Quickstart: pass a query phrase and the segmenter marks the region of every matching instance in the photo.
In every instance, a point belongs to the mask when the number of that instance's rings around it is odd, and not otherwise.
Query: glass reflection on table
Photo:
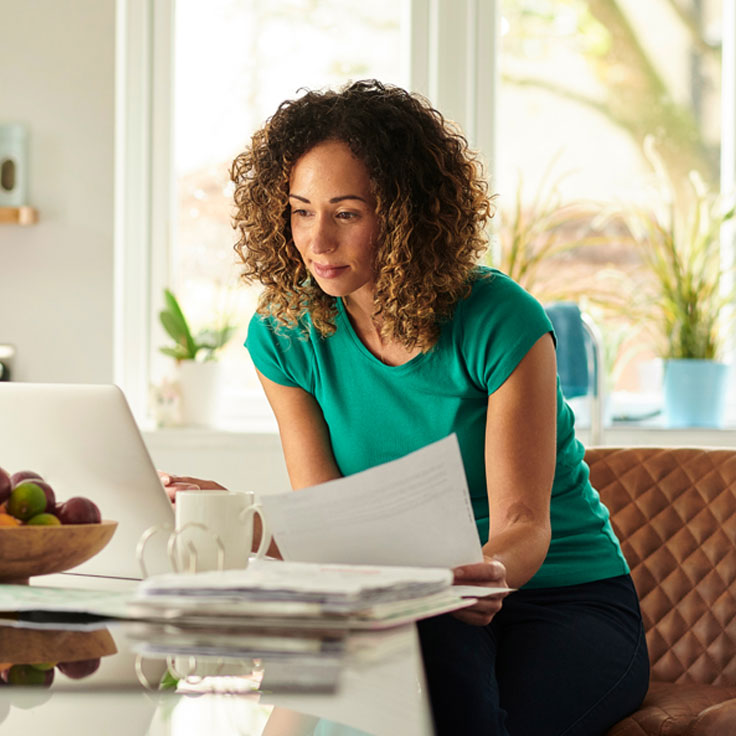
[[[204,732],[291,736],[363,736],[366,732],[324,719],[261,702],[263,693],[333,693],[338,685],[344,654],[343,635],[272,632],[186,630],[178,627],[125,622],[88,624],[88,630],[28,628],[16,621],[0,626],[0,727],[11,733],[37,733],[41,726],[56,734],[108,733],[186,736]]]

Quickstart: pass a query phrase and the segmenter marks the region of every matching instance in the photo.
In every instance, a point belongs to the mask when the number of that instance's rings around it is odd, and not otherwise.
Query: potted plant
[[[237,326],[226,319],[221,324],[209,326],[194,333],[185,317],[177,299],[170,289],[164,290],[165,307],[159,314],[161,324],[167,333],[174,341],[174,345],[161,347],[159,351],[177,361],[179,389],[181,402],[181,419],[183,423],[197,426],[212,426],[215,421],[219,402],[220,380],[220,366],[217,361],[218,353],[234,335]]]
[[[515,196],[508,206],[501,208],[487,263],[498,268],[543,302],[574,301],[579,302],[586,294],[572,282],[562,283],[559,277],[559,267],[566,255],[575,250],[605,243],[605,239],[594,232],[591,225],[597,214],[589,203],[578,201],[565,202],[560,188],[565,175],[553,178],[552,171],[557,162],[554,157],[544,173],[534,194],[529,200],[524,197],[522,175],[518,178]]]
[[[583,314],[581,307],[589,295],[584,281],[573,278],[560,278],[561,273],[570,273],[570,257],[575,250],[578,257],[583,250],[607,244],[606,236],[594,228],[600,209],[591,202],[579,199],[566,201],[561,187],[565,174],[552,176],[557,162],[556,156],[551,161],[532,196],[525,195],[522,176],[518,177],[515,195],[506,207],[501,208],[487,263],[504,272],[543,303],[556,331],[558,371],[563,392],[580,419],[591,424],[591,442],[600,443],[603,421],[605,367],[600,352],[602,347],[601,334],[588,314]]]
[[[729,367],[722,361],[736,291],[733,284],[734,266],[724,260],[721,248],[721,228],[735,217],[734,203],[712,193],[697,173],[693,171],[689,178],[692,197],[687,207],[675,207],[672,187],[649,141],[648,154],[663,187],[664,203],[658,209],[632,208],[623,213],[622,218],[647,270],[636,297],[647,311],[656,335],[659,352],[664,362],[664,407],[668,425],[672,427],[701,426],[721,426],[724,418],[726,382]]]

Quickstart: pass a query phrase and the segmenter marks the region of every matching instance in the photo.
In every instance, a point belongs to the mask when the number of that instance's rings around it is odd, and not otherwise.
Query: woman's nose
[[[332,224],[328,218],[317,218],[312,231],[311,250],[315,253],[323,253],[333,251],[337,246],[337,242]]]

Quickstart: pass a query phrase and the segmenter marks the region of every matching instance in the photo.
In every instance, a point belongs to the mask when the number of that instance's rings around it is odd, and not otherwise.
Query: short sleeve
[[[530,349],[543,334],[550,333],[554,336],[553,327],[542,305],[530,294],[506,275],[494,270],[485,270],[482,275],[474,284],[472,294],[461,304],[462,348],[468,370],[474,381],[490,395],[500,388]]]
[[[245,345],[257,370],[272,381],[281,385],[303,388],[312,392],[310,349],[309,341],[298,328],[290,329],[279,326],[271,319],[255,313],[249,324]]]

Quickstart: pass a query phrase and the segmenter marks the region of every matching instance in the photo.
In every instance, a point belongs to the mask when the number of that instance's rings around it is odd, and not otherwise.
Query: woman
[[[485,561],[455,569],[456,582],[519,588],[505,598],[484,598],[471,608],[420,622],[419,629],[431,701],[438,734],[601,734],[639,705],[647,688],[648,662],[637,598],[606,511],[589,483],[581,444],[575,439],[572,414],[557,386],[553,330],[540,304],[503,274],[476,265],[486,243],[484,228],[493,212],[482,172],[462,136],[419,96],[369,80],[338,91],[310,92],[283,104],[234,163],[232,171],[244,278],[264,285],[257,316],[251,322],[246,343],[276,417],[291,482],[295,490],[350,474],[402,455],[455,432],[461,449]]]

